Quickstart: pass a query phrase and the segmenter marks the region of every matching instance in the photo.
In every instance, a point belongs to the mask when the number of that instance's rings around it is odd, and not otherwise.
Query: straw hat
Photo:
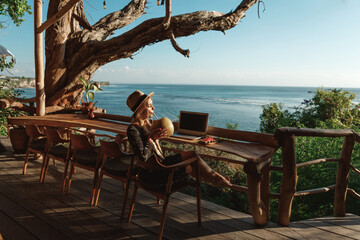
[[[129,95],[127,99],[127,105],[131,110],[134,114],[131,116],[133,117],[136,111],[144,104],[147,99],[153,96],[154,92],[151,92],[151,93],[147,95],[144,93],[138,90],[136,90],[136,91]]]

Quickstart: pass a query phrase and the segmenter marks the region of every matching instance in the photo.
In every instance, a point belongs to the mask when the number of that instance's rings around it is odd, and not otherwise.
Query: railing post
[[[282,154],[283,174],[282,183],[280,193],[280,197],[279,201],[278,210],[277,222],[279,225],[288,226],[290,222],[291,211],[292,203],[296,190],[297,178],[298,180],[297,173],[296,161],[295,150],[295,139],[294,135],[286,135],[280,139],[282,146]]]
[[[346,136],[344,142],[342,149],[340,161],[338,163],[338,167],[336,185],[335,191],[334,208],[334,215],[337,216],[345,216],[346,210],[346,204],[347,190],[349,173],[350,165],[351,158],[354,145],[355,137],[353,136]]]

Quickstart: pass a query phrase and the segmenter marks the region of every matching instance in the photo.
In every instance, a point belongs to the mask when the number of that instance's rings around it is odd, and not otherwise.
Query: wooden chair
[[[134,156],[133,154],[129,154],[122,151],[118,142],[112,141],[105,141],[100,139],[100,151],[103,157],[101,163],[100,172],[97,184],[94,205],[97,206],[102,183],[103,175],[119,180],[123,183],[124,193],[123,203],[122,207],[121,220],[123,217],[127,200],[130,184],[131,179],[134,179],[136,170],[133,168]]]
[[[68,135],[67,130],[63,131],[64,130],[58,130],[54,128],[47,128],[45,132],[47,137],[47,149],[45,157],[43,163],[42,170],[40,176],[40,182],[44,184],[46,176],[49,160],[51,157],[52,159],[64,162],[65,164],[64,170],[62,178],[61,192],[65,191],[64,190],[68,168],[70,155],[71,151],[70,146],[70,141],[67,135]]]
[[[66,193],[69,193],[71,185],[72,180],[72,176],[76,167],[82,168],[90,171],[94,172],[93,182],[91,192],[90,204],[93,205],[99,168],[100,166],[100,154],[99,147],[94,145],[94,144],[89,142],[92,138],[87,135],[82,135],[70,134],[70,141],[73,153],[71,159],[71,165],[68,182]]]
[[[152,170],[144,162],[138,161],[140,168],[139,172],[136,176],[136,183],[134,189],[128,216],[128,222],[132,221],[131,220],[132,214],[134,207],[138,188],[140,188],[160,199],[164,201],[160,223],[158,239],[162,239],[166,216],[167,209],[169,201],[170,195],[190,185],[196,187],[197,195],[198,224],[201,225],[201,204],[200,181],[200,176],[198,164],[196,158],[192,158],[179,163],[168,166],[162,166],[163,170],[168,173],[168,179],[166,183],[158,184],[149,184],[145,176],[145,179],[143,175],[147,175],[140,169],[142,168],[146,170]],[[195,181],[191,179],[187,173],[181,177],[174,178],[174,173],[176,169],[190,165],[191,164],[195,167],[196,173],[196,177]]]
[[[37,126],[33,125],[26,125],[26,133],[29,137],[25,160],[23,170],[23,174],[27,173],[26,172],[30,153],[34,153],[36,158],[36,154],[40,154],[43,156],[43,160],[45,158],[46,146],[46,142],[47,140],[44,133],[41,132]]]

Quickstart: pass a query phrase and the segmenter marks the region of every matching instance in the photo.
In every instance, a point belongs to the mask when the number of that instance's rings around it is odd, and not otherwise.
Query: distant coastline
[[[35,88],[36,85],[35,78],[22,77],[18,77],[14,76],[15,77],[9,76],[0,76],[0,83],[2,83],[6,81],[10,81],[5,85],[8,85],[8,87],[21,88]],[[101,82],[97,82],[102,86],[109,86],[110,84],[111,83],[107,81],[103,81]]]

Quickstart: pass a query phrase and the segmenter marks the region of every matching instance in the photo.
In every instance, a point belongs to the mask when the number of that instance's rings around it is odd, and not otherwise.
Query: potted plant
[[[82,104],[82,111],[85,115],[86,114],[88,113],[90,109],[93,109],[96,103],[93,102],[95,97],[95,93],[99,90],[103,90],[100,86],[100,84],[96,82],[88,81],[81,77],[79,77],[79,78],[83,85],[85,90],[84,93]]]
[[[28,137],[24,126],[8,126],[7,121],[8,117],[15,117],[20,116],[27,115],[27,113],[13,108],[2,105],[0,109],[0,136],[9,136],[15,153],[24,153],[27,147]],[[5,79],[0,82],[0,99],[8,99],[19,98],[23,94],[22,90],[15,89],[13,84],[11,83],[9,79]],[[1,142],[0,145],[0,151],[6,149],[1,148]]]

